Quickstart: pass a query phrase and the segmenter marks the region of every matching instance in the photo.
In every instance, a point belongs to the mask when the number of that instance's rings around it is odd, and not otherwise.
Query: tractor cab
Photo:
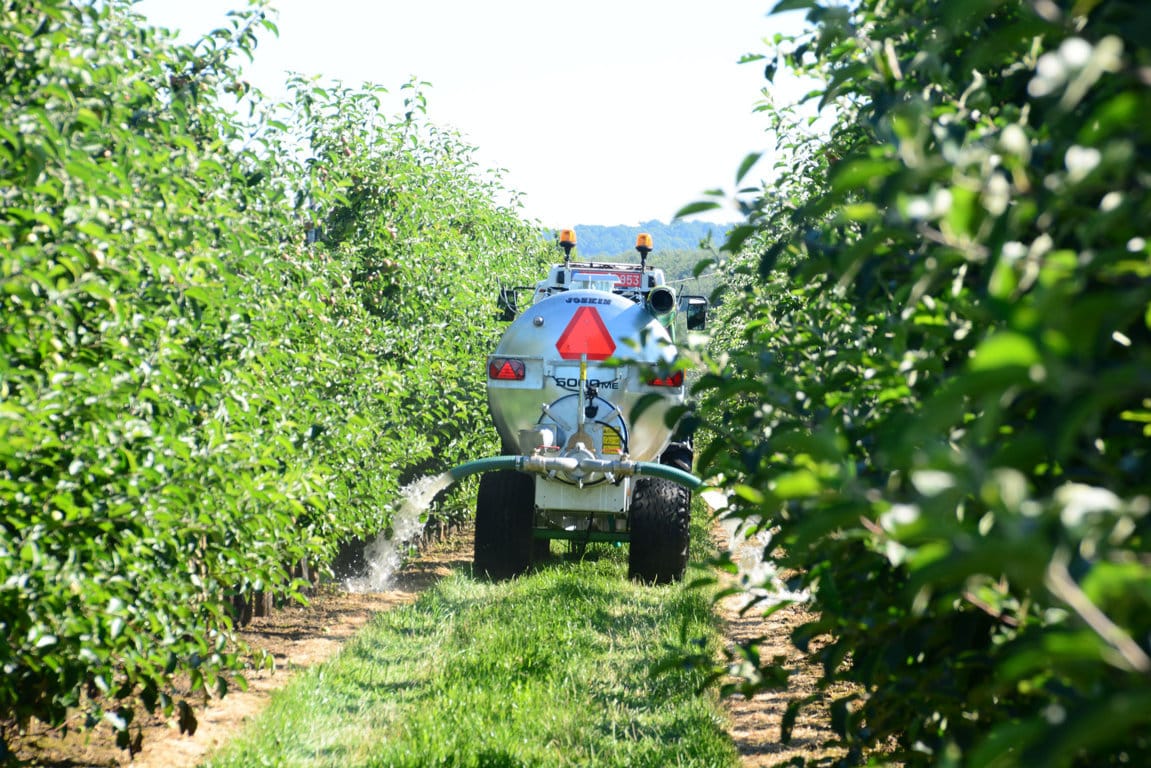
[[[576,235],[573,229],[560,230],[559,243],[564,251],[564,262],[551,267],[546,278],[538,281],[534,287],[501,287],[498,302],[501,320],[512,321],[521,311],[518,300],[520,294],[531,291],[530,307],[555,294],[573,290],[590,289],[618,295],[636,304],[647,304],[654,300],[660,316],[670,322],[681,312],[687,330],[701,330],[705,327],[709,303],[706,297],[697,295],[683,295],[676,298],[675,293],[667,286],[664,270],[647,264],[648,255],[653,250],[651,234],[641,233],[637,236],[636,249],[640,256],[640,263],[620,262],[572,262],[572,251],[576,245]]]

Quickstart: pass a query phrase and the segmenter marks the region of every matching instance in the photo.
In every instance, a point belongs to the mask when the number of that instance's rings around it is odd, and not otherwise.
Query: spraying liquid
[[[782,602],[795,602],[804,603],[810,600],[808,591],[796,592],[789,589],[779,575],[775,564],[764,556],[770,550],[772,535],[770,531],[761,529],[752,534],[747,530],[752,524],[759,525],[761,520],[744,521],[733,517],[724,517],[719,520],[727,533],[732,559],[739,569],[738,577],[742,592],[737,609],[742,610],[757,599],[762,600],[761,606],[766,607]]]
[[[783,602],[809,602],[810,595],[807,591],[795,592],[788,588],[779,574],[775,565],[765,554],[770,551],[772,536],[770,530],[763,528],[761,518],[743,519],[723,513],[728,506],[728,499],[723,492],[716,490],[706,490],[700,494],[706,504],[719,516],[719,522],[726,534],[727,546],[733,561],[738,569],[737,579],[740,586],[737,609],[741,611],[756,600],[760,600],[763,608]]]
[[[390,536],[383,532],[371,543],[366,546],[364,552],[369,567],[364,575],[346,580],[345,587],[350,592],[361,592],[383,591],[389,588],[391,578],[403,564],[404,552],[408,545],[423,532],[426,522],[425,514],[435,496],[456,482],[449,472],[440,475],[424,477],[400,490],[401,502],[392,514]]]

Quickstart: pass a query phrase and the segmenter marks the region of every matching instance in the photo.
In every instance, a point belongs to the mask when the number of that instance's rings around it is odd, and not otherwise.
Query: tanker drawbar
[[[660,270],[646,265],[652,247],[650,235],[638,236],[639,263],[574,262],[574,231],[562,230],[559,239],[565,259],[532,289],[501,289],[500,303],[510,324],[487,363],[488,406],[504,453],[452,469],[453,479],[482,472],[475,521],[475,571],[497,579],[517,575],[550,551],[550,540],[566,540],[578,548],[592,542],[628,543],[630,577],[650,583],[681,579],[687,563],[691,494],[702,482],[690,473],[693,458],[690,440],[676,437],[672,414],[684,401],[684,370],[675,345],[678,334],[703,327],[708,302],[701,296],[677,297]],[[532,290],[531,303],[520,313],[516,291]]]

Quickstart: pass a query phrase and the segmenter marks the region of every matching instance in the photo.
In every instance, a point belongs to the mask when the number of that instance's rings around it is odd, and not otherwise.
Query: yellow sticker
[[[602,454],[622,454],[621,437],[620,433],[609,427],[604,427],[602,439]]]

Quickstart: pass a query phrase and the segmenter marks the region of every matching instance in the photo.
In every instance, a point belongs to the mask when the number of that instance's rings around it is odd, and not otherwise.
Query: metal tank
[[[527,452],[546,446],[561,452],[575,450],[577,443],[598,456],[646,461],[656,460],[671,438],[671,431],[664,421],[670,408],[683,403],[682,375],[677,386],[670,386],[676,351],[667,330],[645,306],[609,292],[584,288],[553,295],[531,306],[508,329],[489,361],[488,404],[506,453]],[[632,424],[632,411],[645,395],[659,396]],[[523,378],[499,377],[510,361],[523,366]]]
[[[529,307],[519,313],[515,299],[519,288],[501,290],[500,304],[511,323],[487,362],[487,390],[490,413],[502,444],[502,455],[475,460],[452,470],[453,479],[482,472],[475,518],[475,565],[477,572],[500,578],[521,573],[535,560],[548,555],[550,540],[565,540],[577,547],[593,542],[629,543],[629,575],[639,580],[661,582],[681,578],[686,565],[691,492],[701,482],[690,473],[692,452],[689,438],[674,439],[673,411],[684,403],[684,376],[675,345],[677,312],[683,309],[686,330],[703,328],[707,302],[703,297],[678,297],[664,281],[663,271],[646,265],[652,238],[642,233],[636,241],[641,263],[572,262],[573,232],[565,229],[559,238],[566,258],[535,286]]]

